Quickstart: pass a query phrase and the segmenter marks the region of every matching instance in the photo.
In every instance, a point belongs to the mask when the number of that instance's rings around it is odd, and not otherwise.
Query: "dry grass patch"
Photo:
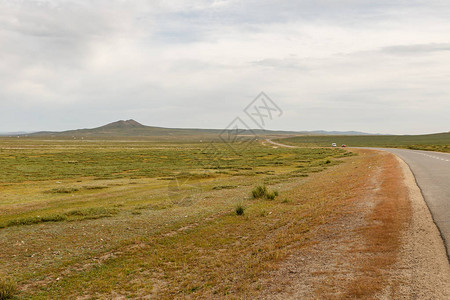
[[[385,288],[386,280],[386,272],[397,260],[401,245],[401,238],[402,234],[406,229],[410,221],[411,215],[411,207],[408,197],[408,191],[403,182],[403,173],[394,155],[390,154],[382,154],[383,158],[382,162],[382,176],[377,177],[381,180],[379,191],[376,193],[377,201],[371,213],[366,216],[367,226],[363,227],[358,230],[359,234],[363,236],[365,240],[365,245],[361,248],[354,250],[363,253],[364,259],[359,260],[357,263],[359,274],[354,281],[349,284],[346,298],[370,298],[379,293]]]
[[[287,195],[295,198],[299,196],[304,198],[301,204],[304,208],[312,208],[317,212],[316,225],[310,227],[309,243],[301,243],[297,249],[280,262],[278,269],[274,269],[266,278],[260,280],[260,285],[266,287],[257,298],[269,299],[376,299],[389,286],[390,296],[395,298],[397,286],[390,273],[400,251],[402,243],[401,236],[407,227],[411,213],[407,196],[402,180],[402,174],[395,157],[372,151],[358,150],[359,156],[349,160],[347,164],[333,170],[314,177],[314,184],[301,186],[301,191],[294,189],[296,195]],[[298,205],[295,200],[287,206]]]

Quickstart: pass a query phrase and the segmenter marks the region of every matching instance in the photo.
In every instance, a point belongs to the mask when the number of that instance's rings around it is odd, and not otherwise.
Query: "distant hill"
[[[318,130],[316,131],[309,131],[303,132],[311,135],[379,135],[377,134],[372,134],[356,131],[330,131]]]
[[[25,136],[34,137],[61,138],[103,138],[150,137],[157,137],[161,138],[176,137],[181,137],[218,136],[225,131],[220,129],[170,128],[147,126],[131,119],[132,120],[122,120],[110,123],[100,127],[88,129],[78,129],[59,132],[55,131],[45,131],[28,134]],[[351,131],[347,132],[307,131],[281,131],[252,129],[240,131],[240,135],[259,135],[282,136],[307,135],[368,135],[367,133]]]
[[[28,136],[41,137],[83,137],[87,138],[92,137],[152,137],[175,136],[193,136],[209,134],[219,134],[223,130],[207,129],[189,129],[167,128],[144,125],[134,120],[121,120],[100,127],[89,129],[81,129],[58,132],[51,132],[47,131],[41,132],[36,132],[28,135]]]
[[[134,120],[129,120],[123,121],[125,120],[121,120],[116,122],[115,122],[96,128],[97,130],[119,129],[139,128],[144,128],[148,126],[143,125],[138,122]]]

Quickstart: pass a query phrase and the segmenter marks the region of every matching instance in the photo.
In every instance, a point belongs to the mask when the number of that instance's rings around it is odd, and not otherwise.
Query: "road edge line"
[[[408,169],[403,169],[405,178],[405,182],[406,180],[407,182],[408,176],[412,176],[415,185],[420,192],[422,203],[426,206],[428,214],[427,219],[430,219],[434,225],[434,226],[437,231],[444,248],[448,263],[450,264],[450,256],[449,249],[446,244],[446,241],[439,227],[436,223],[428,203],[425,199],[425,196],[418,182],[414,173],[408,163],[398,156],[394,154],[399,161],[399,163]],[[410,191],[411,192],[410,188],[408,188]]]

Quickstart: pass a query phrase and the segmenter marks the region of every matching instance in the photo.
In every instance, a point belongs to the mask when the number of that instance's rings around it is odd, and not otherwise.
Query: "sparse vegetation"
[[[106,142],[55,141],[0,139],[0,190],[0,239],[11,241],[15,246],[0,244],[0,272],[8,271],[20,284],[28,287],[17,294],[24,298],[62,298],[87,296],[107,297],[113,292],[132,298],[151,294],[156,281],[162,282],[157,297],[171,298],[189,293],[193,297],[234,293],[244,295],[237,290],[240,284],[247,286],[265,270],[270,269],[275,257],[282,257],[281,248],[301,239],[304,233],[273,235],[266,241],[267,234],[276,232],[285,222],[302,219],[304,213],[301,206],[295,206],[297,210],[278,201],[248,201],[238,210],[235,200],[248,198],[249,188],[265,182],[268,186],[276,183],[281,192],[294,203],[301,196],[289,194],[286,189],[295,181],[303,182],[308,175],[322,171],[329,167],[322,162],[332,158],[337,161],[348,156],[342,149],[275,149],[255,143],[236,154],[223,144],[215,145],[224,152],[220,162],[203,153],[205,145],[193,143]],[[275,199],[279,192],[266,189],[262,199]],[[175,178],[181,186],[169,197],[169,185],[173,185]],[[230,259],[229,253],[241,252],[241,257]],[[161,270],[161,275],[147,272],[147,270]],[[257,246],[260,240],[266,240],[264,246]],[[298,214],[298,218],[291,218],[289,214]],[[218,247],[224,251],[209,251]],[[242,212],[246,217],[235,217]]]

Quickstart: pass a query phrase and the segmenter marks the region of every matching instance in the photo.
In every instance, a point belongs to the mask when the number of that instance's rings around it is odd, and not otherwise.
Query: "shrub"
[[[257,186],[254,190],[253,188],[252,194],[253,198],[263,198],[267,193],[267,188],[264,186]]]
[[[2,278],[0,278],[0,300],[9,299],[13,298],[14,294],[16,294],[17,290],[16,284],[12,281],[8,279]]]
[[[267,186],[258,186],[252,190],[252,194],[253,198],[264,198],[269,200],[273,200],[279,195],[278,191],[267,191],[269,190],[265,187]]]
[[[274,200],[276,196],[276,193],[274,192],[267,192],[265,196],[266,199],[270,200]]]
[[[236,215],[243,215],[244,213],[244,211],[245,209],[243,205],[240,204],[236,206],[235,211]]]
[[[324,163],[329,164],[332,162],[330,160],[325,160],[327,161]]]

